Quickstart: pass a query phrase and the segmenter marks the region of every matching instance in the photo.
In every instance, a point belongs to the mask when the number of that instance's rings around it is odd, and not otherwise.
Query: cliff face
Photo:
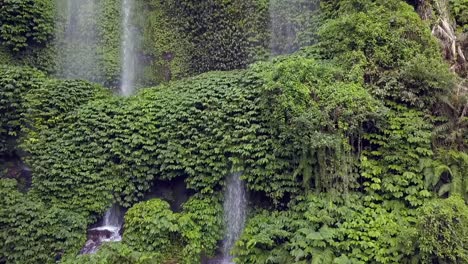
[[[451,11],[448,0],[415,0],[411,2],[416,8],[417,12],[423,20],[428,21],[431,25],[433,35],[438,38],[443,49],[445,58],[451,65],[451,69],[462,76],[466,76],[468,72],[467,56],[468,54],[468,32],[463,32],[464,22],[462,21],[457,21]]]

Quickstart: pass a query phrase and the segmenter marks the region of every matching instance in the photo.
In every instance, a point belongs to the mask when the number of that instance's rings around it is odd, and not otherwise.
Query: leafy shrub
[[[376,118],[382,107],[380,103],[374,100],[364,87],[359,82],[355,82],[354,76],[345,73],[342,68],[329,64],[307,58],[293,57],[276,61],[272,66],[258,65],[264,69],[260,72],[266,77],[265,92],[262,98],[270,120],[281,139],[273,149],[278,150],[274,155],[291,161],[284,164],[284,171],[295,169],[291,174],[297,179],[302,181],[305,188],[313,187],[319,191],[335,188],[347,189],[351,188],[356,177],[351,171],[354,165],[351,154],[358,151],[352,147],[353,141],[359,141],[361,136],[364,132],[363,124]],[[259,181],[267,177],[257,177],[254,185],[257,188],[262,186]],[[278,182],[281,178],[277,175],[274,180]],[[274,164],[278,167],[283,164]],[[281,191],[285,185],[283,182]],[[275,183],[270,180],[270,184]]]
[[[248,221],[246,228],[234,251],[237,257],[237,263],[405,263],[410,260],[414,253],[413,241],[407,238],[416,234],[414,227],[415,218],[410,213],[400,202],[390,202],[385,205],[363,202],[368,199],[357,194],[341,195],[332,192],[327,194],[311,195],[297,200],[286,212],[268,212],[264,211],[257,214]]]
[[[406,201],[413,206],[419,206],[423,204],[424,199],[431,195],[425,188],[423,174],[420,164],[420,159],[428,158],[431,159],[433,155],[431,147],[431,133],[432,125],[422,112],[414,110],[410,110],[400,105],[392,105],[386,115],[387,121],[380,125],[375,133],[369,133],[364,135],[371,145],[363,152],[361,159],[362,176],[365,180],[363,184],[364,188],[370,193],[375,194],[377,199],[401,199]]]
[[[205,197],[195,195],[183,205],[183,210],[179,216],[178,223],[184,246],[183,252],[184,263],[191,263],[195,264],[201,261],[200,256],[214,256],[218,243],[222,238],[224,233],[223,224],[223,207],[216,195]]]
[[[12,153],[16,148],[16,141],[21,135],[36,129],[46,128],[51,126],[60,119],[60,117],[90,100],[92,98],[98,98],[106,95],[103,89],[82,81],[64,81],[49,79],[41,72],[27,67],[19,67],[2,65],[0,69],[0,109],[2,113],[0,116],[1,125],[0,130],[0,153],[4,154]]]
[[[450,73],[447,65],[443,61],[437,43],[428,28],[409,5],[400,0],[382,1],[363,0],[365,1],[345,0],[347,1],[328,1],[335,13],[328,15],[333,18],[326,21],[318,32],[319,42],[314,49],[322,58],[333,59],[339,64],[354,58],[362,65],[364,79],[374,94],[381,98],[404,102],[409,105],[426,108],[434,103],[434,96],[447,92],[453,84],[453,77]]]
[[[421,252],[422,261],[427,262],[452,263],[464,263],[468,261],[468,209],[464,201],[461,197],[455,195],[447,199],[440,199],[432,201],[426,204],[420,209],[418,219],[418,245]]]
[[[463,32],[467,32],[468,30],[468,1],[466,0],[449,0],[449,4],[450,12],[455,20],[457,25],[458,25]]]
[[[43,203],[37,198],[31,195],[19,193],[16,189],[16,182],[12,180],[0,179],[0,258],[12,263],[53,263],[64,254],[75,254],[79,252],[81,246],[84,242],[87,223],[87,219],[82,215],[69,210],[63,209]]]
[[[140,251],[152,252],[155,251],[165,254],[175,252],[172,247],[177,246],[180,240],[180,236],[178,234],[177,215],[172,212],[168,203],[159,199],[153,199],[149,201],[138,203],[129,209],[125,216],[125,225],[124,242],[130,246]]]
[[[24,1],[8,0],[2,0],[0,3],[0,42],[14,51],[19,51],[31,45],[43,44],[50,39],[54,32],[54,3],[50,0],[28,0]]]
[[[297,223],[297,229],[290,243],[291,252],[297,263],[308,263],[311,259],[313,263],[404,263],[413,253],[412,241],[406,238],[415,232],[412,224],[415,220],[409,214],[408,210],[399,202],[394,203],[390,202],[385,205],[361,202],[364,197],[353,194],[342,196],[330,193],[322,196],[308,196],[303,204],[299,203],[297,209],[301,216]]]
[[[0,65],[0,138],[0,155],[12,153],[15,149],[16,140],[20,134],[22,122],[21,116],[25,112],[24,99],[26,92],[39,88],[45,80],[45,75],[34,69]]]
[[[204,197],[197,195],[188,200],[183,206],[183,211],[180,213],[172,213],[167,202],[157,199],[139,203],[130,208],[125,217],[125,224],[124,243],[128,245],[132,248],[140,252],[156,252],[165,259],[176,259],[183,263],[193,264],[200,263],[202,255],[207,256],[213,256],[218,243],[222,238],[223,233],[222,208],[220,201],[216,196],[210,197]]]
[[[452,150],[449,151],[445,150],[439,150],[434,160],[430,159],[425,159],[421,161],[421,165],[424,169],[425,183],[427,189],[435,191],[439,196],[443,197],[457,195],[468,201],[468,154]]]
[[[241,237],[233,250],[233,252],[236,257],[236,263],[250,263],[254,264],[273,263],[294,263],[294,258],[290,255],[287,243],[293,235],[294,227],[291,219],[289,213],[285,212],[277,212],[261,211],[248,220],[246,227]]]
[[[104,89],[96,85],[84,81],[74,80],[59,80],[51,79],[44,82],[40,87],[28,91],[24,96],[25,104],[25,109],[24,116],[26,120],[27,126],[38,129],[50,128],[60,121],[62,116],[78,108],[92,99],[95,100],[103,97],[107,94]],[[30,134],[28,139],[31,139]]]
[[[117,243],[106,243],[100,247],[99,251],[93,254],[89,254],[76,256],[72,257],[67,257],[61,261],[61,263],[68,264],[77,264],[81,263],[98,264],[144,264],[165,263],[161,256],[158,252],[140,252],[136,251],[125,244],[121,242]]]

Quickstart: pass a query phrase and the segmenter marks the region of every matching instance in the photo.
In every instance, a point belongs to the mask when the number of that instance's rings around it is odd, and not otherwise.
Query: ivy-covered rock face
[[[0,43],[16,52],[17,52],[31,45],[43,45],[53,36],[54,28],[54,2],[51,0],[28,0],[24,1],[8,0],[2,0],[0,3]]]
[[[340,69],[308,59],[299,57],[270,64],[260,64],[248,71],[224,73],[212,73],[167,85],[146,90],[132,98],[126,99],[111,97],[96,100],[60,119],[48,120],[49,128],[38,131],[25,142],[24,146],[31,154],[28,160],[35,175],[34,179],[35,191],[48,194],[49,199],[62,201],[70,206],[98,213],[110,200],[112,192],[125,207],[138,201],[151,186],[154,180],[168,180],[184,176],[188,187],[198,192],[209,194],[222,189],[224,177],[233,169],[244,170],[244,177],[250,189],[263,192],[277,202],[287,196],[300,194],[302,187],[319,186],[326,189],[350,180],[333,158],[352,151],[352,147],[346,141],[362,132],[362,124],[375,117],[373,112],[381,107],[361,85],[347,81],[347,77]],[[308,155],[317,155],[318,162],[317,175],[310,175],[305,164],[298,171],[294,168]],[[334,169],[336,174],[330,179],[318,179]],[[311,92],[318,99],[310,101]],[[337,109],[348,109],[336,115]],[[37,123],[41,123],[40,117],[35,117]]]
[[[223,205],[226,175],[240,171],[249,195],[249,211],[244,231],[231,252],[236,264],[297,263],[466,263],[468,254],[467,244],[468,150],[466,81],[457,79],[443,60],[435,38],[411,6],[401,0],[279,1],[273,0],[135,1],[136,16],[132,18],[140,34],[140,86],[153,86],[128,97],[115,96],[99,85],[80,80],[58,80],[46,75],[57,71],[48,54],[55,50],[51,42],[42,47],[42,37],[48,30],[31,25],[49,15],[32,13],[30,6],[46,1],[0,1],[0,12],[7,12],[0,20],[0,161],[27,165],[31,171],[33,185],[27,190],[0,164],[0,263],[178,263],[197,264],[219,255],[224,234]],[[98,2],[96,55],[99,59],[100,82],[107,86],[118,86],[120,72],[120,1],[106,0]],[[126,208],[122,242],[104,244],[95,255],[77,255],[85,240],[87,227],[94,227],[105,211],[115,202]],[[168,186],[183,190],[185,202],[177,212],[172,211],[163,190]],[[464,0],[447,1],[456,22],[463,21]],[[17,25],[24,42],[7,41],[16,37],[2,29]],[[262,61],[273,54],[296,52]],[[26,16],[11,15],[13,6]],[[58,28],[64,15],[57,11]]]
[[[35,135],[39,130],[46,129],[53,126],[60,117],[83,104],[92,98],[96,99],[107,94],[103,89],[95,85],[82,81],[62,81],[53,79],[49,79],[40,71],[30,68],[0,65],[0,109],[2,113],[0,117],[0,156],[9,155],[18,150],[17,143],[17,139],[22,135],[28,134],[29,136],[26,141],[35,141]]]

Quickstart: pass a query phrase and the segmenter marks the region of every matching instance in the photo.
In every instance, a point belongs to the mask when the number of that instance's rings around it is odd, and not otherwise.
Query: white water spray
[[[98,56],[97,51],[98,39],[97,32],[98,22],[96,18],[98,8],[95,0],[56,0],[57,6],[63,16],[64,21],[58,19],[57,23],[56,42],[58,53],[56,57],[57,67],[57,74],[59,78],[74,79],[82,79],[95,82],[102,82],[102,75],[99,69],[98,62]]]
[[[123,96],[128,96],[132,94],[134,90],[135,80],[135,69],[136,65],[135,54],[135,36],[133,28],[131,24],[131,18],[133,10],[133,0],[122,0],[122,14],[123,12],[122,21],[123,30],[122,43],[122,69],[121,84],[120,91]]]
[[[320,2],[319,0],[311,0],[307,1],[299,0],[270,0],[269,3],[270,29],[270,51],[272,57],[279,55],[290,54],[305,46],[313,44],[314,18],[319,10]]]
[[[247,213],[247,201],[245,185],[240,178],[243,172],[239,172],[237,173],[233,173],[228,176],[225,195],[224,208],[224,218],[227,230],[222,249],[223,256],[221,264],[229,264],[233,263],[230,251],[241,235],[245,226],[245,224]]]
[[[93,228],[88,231],[88,240],[85,245],[81,252],[83,254],[92,254],[97,252],[102,243],[107,242],[116,242],[121,241],[122,238],[120,232],[122,228],[123,224],[123,215],[118,205],[114,205],[107,210],[103,218],[101,226]]]

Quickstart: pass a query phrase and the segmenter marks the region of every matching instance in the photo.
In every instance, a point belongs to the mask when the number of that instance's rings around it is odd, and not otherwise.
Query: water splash
[[[227,230],[222,249],[223,257],[219,264],[233,264],[230,252],[234,245],[241,235],[244,229],[247,213],[247,199],[245,185],[241,179],[242,172],[237,172],[229,175],[227,179],[225,196],[224,207],[224,218]]]
[[[122,69],[121,84],[120,91],[123,96],[128,96],[132,94],[134,90],[135,80],[135,69],[136,65],[135,56],[135,39],[136,35],[133,28],[131,24],[131,18],[133,10],[133,0],[122,0],[122,9],[123,13],[122,20],[123,31],[122,40]]]
[[[117,242],[122,240],[120,232],[122,228],[123,224],[123,213],[118,205],[114,205],[107,210],[103,218],[101,226],[93,228],[88,231],[88,239],[84,247],[81,252],[81,254],[91,254],[95,253],[104,242]]]
[[[95,82],[101,82],[103,78],[100,69],[99,71],[97,48],[98,43],[97,22],[97,8],[95,0],[57,0],[57,4],[59,13],[64,15],[63,20],[57,18],[57,28],[56,37],[57,55],[56,59],[57,67],[57,75],[59,78],[72,79],[82,79]]]

